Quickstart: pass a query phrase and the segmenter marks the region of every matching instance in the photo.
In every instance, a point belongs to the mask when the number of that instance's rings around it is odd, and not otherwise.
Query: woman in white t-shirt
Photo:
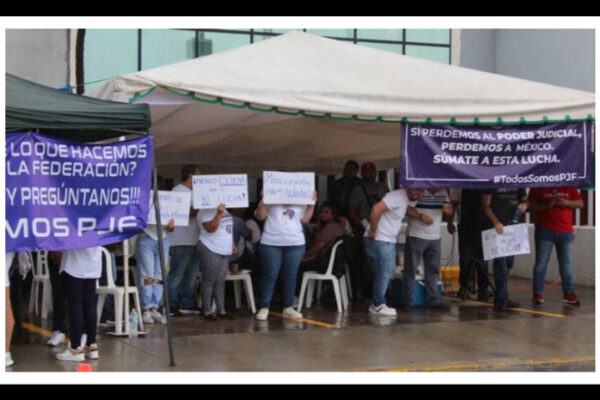
[[[199,211],[196,217],[200,228],[198,251],[200,255],[202,278],[202,283],[201,287],[204,319],[214,320],[218,317],[223,318],[227,316],[224,305],[225,280],[229,266],[229,256],[236,252],[233,240],[233,218],[226,209],[226,204],[221,204],[215,209],[204,209]],[[216,317],[212,310],[212,302],[214,296],[217,310]]]
[[[61,288],[65,291],[68,304],[70,332],[70,343],[65,351],[56,355],[57,359],[64,361],[73,361],[80,362],[87,358],[95,359],[99,358],[98,348],[95,341],[97,317],[96,304],[96,281],[101,276],[102,264],[102,255],[100,245],[89,248],[63,251],[61,260],[60,269]],[[86,334],[86,343],[81,343],[82,334]]]
[[[262,276],[260,286],[260,308],[256,318],[260,320],[266,320],[270,309],[272,296],[274,291],[278,276],[281,275],[283,285],[282,289],[283,293],[282,302],[284,315],[293,318],[302,318],[302,314],[293,309],[296,280],[298,268],[305,252],[305,238],[302,225],[309,222],[314,212],[314,205],[266,205],[261,201],[255,213],[258,220],[266,220],[260,243],[259,250],[262,267]],[[314,192],[313,199],[316,203],[318,193]]]

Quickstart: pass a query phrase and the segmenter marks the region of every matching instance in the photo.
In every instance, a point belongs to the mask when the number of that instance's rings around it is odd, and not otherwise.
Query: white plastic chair
[[[298,312],[302,311],[301,310],[306,291],[308,290],[308,294],[306,298],[306,308],[310,308],[312,304],[312,300],[314,292],[314,287],[315,281],[331,281],[333,285],[337,306],[338,312],[342,312],[349,307],[347,281],[344,277],[338,279],[332,272],[338,247],[343,243],[343,240],[338,240],[333,246],[327,269],[325,273],[312,272],[308,271],[303,274],[302,283],[300,291],[300,296],[298,304]]]
[[[107,248],[101,247],[102,254],[106,270],[107,286],[100,286],[98,279],[96,285],[96,294],[99,296],[97,304],[97,323],[99,323],[106,295],[113,295],[114,302],[115,324],[115,332],[118,336],[123,333],[124,314],[128,317],[128,310],[124,310],[125,287],[115,285],[112,273],[112,258]],[[139,317],[139,330],[143,332],[143,323],[138,291],[137,287],[131,285],[128,289],[128,294],[133,294],[135,307],[137,313]],[[126,315],[123,311],[127,311]]]
[[[228,273],[226,277],[226,281],[231,281],[233,282],[235,301],[236,308],[241,308],[241,285],[243,280],[244,285],[248,303],[254,315],[256,312],[252,283],[250,274],[251,270],[240,270],[238,274],[234,274]]]
[[[29,262],[32,267],[32,272],[33,276],[31,292],[28,310],[28,313],[33,313],[35,310],[35,315],[39,315],[39,299],[40,295],[39,291],[42,290],[41,299],[42,299],[41,312],[41,317],[45,319],[49,312],[53,308],[52,297],[52,288],[49,274],[48,259],[48,252],[46,251],[37,252],[36,264],[32,263],[32,257],[30,253],[28,253]]]

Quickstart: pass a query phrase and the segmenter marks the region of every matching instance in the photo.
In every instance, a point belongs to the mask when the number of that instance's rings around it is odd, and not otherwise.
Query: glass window
[[[406,55],[449,64],[450,62],[450,49],[445,47],[414,46],[408,45],[406,47]]]
[[[200,56],[213,54],[236,48],[251,44],[250,43],[250,35],[245,33],[238,34],[234,33],[206,32],[199,32],[199,37],[201,52]]]
[[[195,31],[172,30],[156,29],[144,29],[142,32],[142,70],[170,64],[174,63],[195,57]]]
[[[307,29],[307,33],[315,35],[332,37],[341,38],[345,38],[354,39],[354,29]]]
[[[403,29],[357,29],[357,39],[370,39],[392,41],[403,41]]]
[[[392,52],[399,54],[402,54],[403,48],[404,47],[400,44],[392,44],[380,43],[360,42],[359,40],[358,45],[371,47],[376,48],[387,51]]]
[[[276,33],[281,34],[290,32],[295,31],[302,31],[302,29],[273,29],[269,28],[267,29],[254,29],[254,35],[259,34],[263,32],[272,33]]]
[[[444,44],[450,45],[450,29],[406,29],[406,41],[409,42],[427,43]]]
[[[119,74],[124,74],[138,71],[138,31],[135,29],[87,29],[85,34],[84,53],[84,83],[89,83],[85,85],[85,91],[88,91],[105,83],[109,79]],[[99,80],[105,80],[101,82],[91,83]]]

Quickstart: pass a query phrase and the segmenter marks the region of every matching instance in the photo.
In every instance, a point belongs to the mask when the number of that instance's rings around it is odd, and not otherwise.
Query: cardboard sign
[[[189,192],[158,191],[158,193],[160,208],[161,224],[166,225],[170,219],[174,220],[176,226],[188,226],[189,222],[189,217],[191,197]],[[156,224],[156,219],[155,210],[153,204],[153,196],[150,199],[150,208],[147,221],[147,224]]]
[[[521,254],[530,254],[530,248],[528,230],[528,225],[524,223],[514,225],[504,226],[504,232],[501,236],[493,228],[482,232],[482,243],[484,256],[484,260],[487,260]]]
[[[315,190],[315,173],[293,173],[269,171],[263,171],[263,200],[264,204],[307,205],[314,205],[313,195]]]
[[[193,176],[193,207],[196,209],[212,209],[217,208],[219,204],[225,204],[227,208],[245,208],[249,207],[247,174],[229,174],[227,175],[199,175]]]

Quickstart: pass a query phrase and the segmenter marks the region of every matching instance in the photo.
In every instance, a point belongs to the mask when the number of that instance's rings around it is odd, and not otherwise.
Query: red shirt
[[[555,205],[549,209],[539,212],[535,216],[535,225],[560,233],[573,233],[573,217],[574,209],[566,207],[560,207]],[[555,198],[563,198],[567,200],[582,200],[581,196],[575,187],[556,187],[554,188],[534,188],[530,190],[528,201],[531,203],[544,204],[548,204]]]

